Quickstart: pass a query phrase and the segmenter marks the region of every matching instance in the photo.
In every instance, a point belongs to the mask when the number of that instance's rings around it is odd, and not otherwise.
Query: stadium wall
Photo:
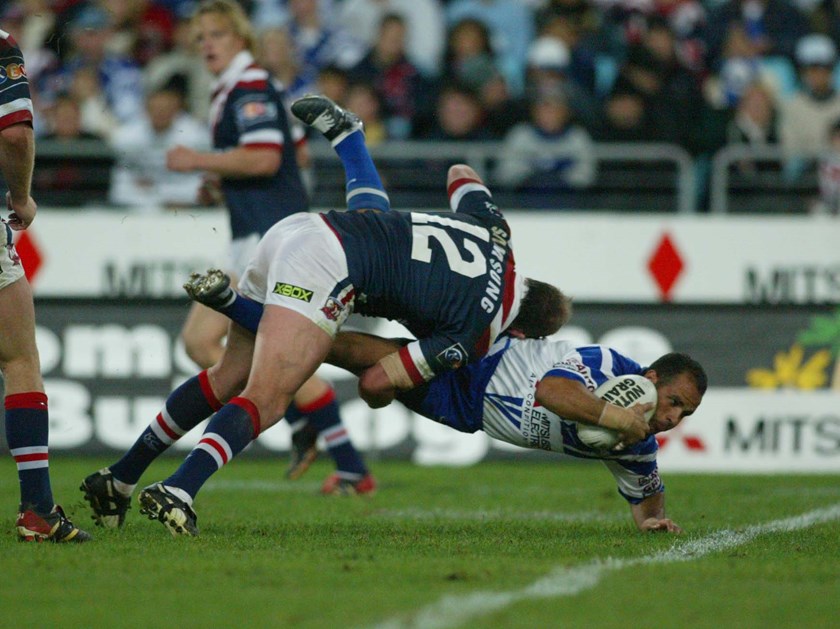
[[[575,317],[561,335],[580,343],[598,342],[618,347],[644,363],[669,350],[689,351],[708,368],[711,386],[698,413],[662,440],[661,466],[668,471],[821,472],[840,470],[840,375],[835,368],[840,340],[840,250],[836,249],[838,221],[784,218],[671,217],[560,213],[510,213],[519,268],[526,274],[558,284],[575,298]],[[76,212],[42,210],[35,227],[21,235],[17,245],[35,289],[38,312],[38,341],[51,407],[51,447],[56,452],[100,453],[124,450],[159,410],[169,389],[195,371],[176,338],[188,307],[179,287],[188,273],[222,261],[228,232],[224,213],[199,211],[123,216],[111,210]],[[398,406],[371,412],[356,396],[354,381],[338,369],[324,368],[323,374],[335,382],[351,434],[361,448],[390,456],[408,456],[422,464],[467,465],[488,457],[511,457],[517,449],[479,435],[463,435],[416,416]],[[267,432],[251,450],[255,454],[288,451],[289,436],[284,423]],[[359,321],[366,330],[384,334],[405,335],[397,325]],[[181,440],[180,449],[192,447],[199,431]],[[541,457],[539,452],[516,452],[516,456]]]

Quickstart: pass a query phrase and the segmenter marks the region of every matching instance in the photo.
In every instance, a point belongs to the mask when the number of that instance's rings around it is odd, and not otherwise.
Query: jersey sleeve
[[[459,213],[469,214],[479,217],[492,217],[500,220],[504,219],[498,207],[492,201],[492,196],[488,188],[483,184],[473,179],[463,178],[453,181],[448,188],[448,193],[451,211]]]
[[[4,31],[0,30],[0,130],[17,123],[24,122],[33,122],[33,109],[27,77],[22,54],[13,37]]]
[[[665,487],[659,475],[656,457],[657,446],[654,438],[650,437],[629,452],[614,459],[604,459],[603,462],[615,478],[619,494],[631,504],[637,504],[648,497],[665,491]]]
[[[259,81],[252,77],[251,82],[240,82],[233,94],[231,94],[233,114],[239,136],[238,146],[250,148],[274,148],[281,151],[285,140],[280,121],[280,116],[285,116],[282,106],[274,99],[264,85],[265,81]],[[264,73],[264,70],[248,70],[245,74],[257,72]]]
[[[598,345],[592,345],[577,348],[565,355],[549,369],[545,376],[563,377],[580,382],[593,390],[611,377],[629,374],[640,374],[644,372],[640,364],[611,348]]]
[[[450,336],[442,336],[436,335],[411,342],[399,350],[399,355],[403,365],[412,381],[416,385],[429,381],[436,375],[459,368],[467,364],[470,357],[467,349],[470,345],[466,338],[462,343]]]

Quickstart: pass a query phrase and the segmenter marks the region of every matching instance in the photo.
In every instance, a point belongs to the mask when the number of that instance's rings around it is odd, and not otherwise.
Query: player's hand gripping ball
[[[596,396],[610,403],[621,407],[628,408],[637,404],[652,403],[651,409],[645,413],[645,418],[648,422],[655,413],[657,402],[657,392],[654,383],[640,375],[630,374],[612,378],[606,381],[593,392]],[[604,427],[578,423],[577,434],[581,441],[590,447],[601,450],[610,450],[620,443],[621,438],[618,432]]]

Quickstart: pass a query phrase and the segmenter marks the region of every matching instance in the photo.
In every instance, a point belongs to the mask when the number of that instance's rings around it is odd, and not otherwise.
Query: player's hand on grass
[[[670,519],[666,518],[659,519],[659,518],[652,517],[643,521],[640,527],[641,531],[654,532],[662,532],[678,534],[682,533],[682,529],[674,522]]]

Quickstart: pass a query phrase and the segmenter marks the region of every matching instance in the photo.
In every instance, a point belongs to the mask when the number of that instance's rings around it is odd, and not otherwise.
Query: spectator
[[[382,116],[383,107],[379,94],[370,83],[358,82],[350,84],[346,98],[346,104],[348,109],[358,115],[364,125],[365,142],[368,147],[379,145],[388,138],[388,126]]]
[[[730,29],[733,24],[741,24],[760,55],[781,55],[792,59],[796,42],[809,31],[807,22],[802,14],[787,0],[728,0],[710,12],[703,37],[707,47],[708,67],[715,67],[721,55],[724,42]]]
[[[212,75],[208,72],[197,51],[190,19],[191,13],[180,13],[175,25],[172,49],[153,58],[143,69],[144,94],[150,94],[163,88],[171,82],[174,77],[181,77],[185,82],[185,104],[188,111],[196,117],[203,120],[207,118],[211,96]]]
[[[833,85],[833,72],[837,59],[837,50],[833,41],[825,35],[812,34],[802,38],[796,45],[796,59],[801,86],[794,96],[782,104],[781,126],[780,131],[783,145],[787,152],[793,153],[828,147],[829,129],[840,116],[840,96]]]
[[[294,46],[288,31],[282,27],[273,27],[261,31],[258,38],[256,56],[257,63],[269,71],[271,75],[282,83],[290,101],[316,90],[314,85],[306,83],[299,73],[299,62],[296,56]]]
[[[183,94],[176,89],[164,88],[149,95],[146,104],[146,115],[119,127],[113,135],[111,142],[118,162],[113,170],[109,201],[116,205],[131,206],[146,210],[163,207],[176,207],[191,206],[197,203],[199,187],[202,183],[202,174],[198,172],[184,173],[167,170],[166,151],[177,145],[183,145],[198,151],[209,150],[209,138],[204,124],[190,116],[184,109]]]
[[[643,96],[629,86],[620,83],[613,88],[604,105],[604,115],[603,124],[597,131],[595,137],[599,142],[649,142],[658,140],[656,121],[651,112],[647,107]]]
[[[438,0],[344,0],[341,6],[340,21],[352,35],[370,47],[375,45],[383,18],[390,13],[401,16],[407,30],[405,48],[407,59],[427,77],[437,76],[440,71],[442,50],[444,46],[445,22],[441,4]]]
[[[390,138],[406,139],[410,135],[423,84],[420,72],[407,58],[405,45],[406,39],[406,24],[399,14],[386,14],[380,24],[378,37],[375,44],[361,61],[349,71],[350,81],[371,84],[377,92],[384,106],[384,115]]]
[[[319,71],[315,91],[326,96],[335,102],[341,105],[345,103],[350,82],[347,71],[335,66],[328,66]]]
[[[466,18],[450,26],[447,35],[446,48],[444,54],[442,70],[442,82],[463,81],[472,75],[480,75],[483,70],[484,78],[489,78],[496,70],[495,58],[491,44],[489,30],[483,22],[474,18]],[[473,87],[480,87],[480,81],[473,80]]]
[[[436,118],[434,127],[429,132],[428,139],[447,141],[478,141],[494,139],[484,123],[486,114],[477,95],[472,91],[461,85],[454,83],[443,87],[436,100]]]
[[[726,140],[728,145],[741,144],[756,147],[778,144],[778,119],[773,91],[763,83],[755,82],[745,90],[726,129]],[[758,172],[779,171],[779,161],[766,161],[745,159],[738,162],[736,167],[741,176],[751,176]]]
[[[447,5],[446,16],[448,24],[455,24],[467,17],[478,19],[486,25],[491,33],[493,49],[497,57],[500,69],[514,95],[521,95],[524,88],[523,78],[529,46],[534,38],[534,16],[531,8],[518,0],[453,0]]]
[[[71,142],[79,140],[102,140],[101,136],[85,130],[82,123],[81,107],[75,98],[63,93],[55,99],[46,114],[47,120],[46,133],[42,136],[42,140],[65,142]]]
[[[514,127],[505,138],[496,174],[497,179],[501,185],[514,188],[558,189],[566,190],[588,186],[593,182],[596,171],[596,161],[592,141],[587,131],[572,121],[572,114],[562,90],[556,88],[540,92],[533,100],[530,112],[530,120]]]
[[[98,0],[99,5],[111,15],[115,32],[109,43],[109,49],[116,54],[130,57],[141,66],[145,66],[154,58],[172,49],[176,22],[175,15],[167,8],[151,0]]]
[[[130,58],[109,53],[107,47],[113,31],[109,15],[99,7],[92,5],[81,10],[70,26],[71,50],[62,70],[51,87],[54,93],[70,91],[71,85],[83,80],[84,86],[74,85],[72,91],[81,91],[80,95],[88,102],[101,99],[109,115],[113,114],[119,123],[128,123],[141,115],[143,108],[142,78],[139,68]],[[88,116],[83,103],[83,117]]]
[[[591,36],[595,26],[590,12],[595,10],[580,0],[569,0],[568,3],[553,3],[551,9],[543,12],[538,19],[540,37],[553,37],[565,45],[569,53],[569,60],[567,74],[569,78],[592,95],[596,95],[596,45]]]
[[[591,131],[598,128],[602,124],[597,100],[584,88],[568,76],[568,71],[571,58],[569,50],[565,43],[552,36],[542,36],[533,42],[528,53],[526,81],[528,95],[559,88],[566,94],[568,103],[577,121]]]
[[[300,61],[300,74],[304,81],[314,83],[320,70],[333,64],[345,71],[360,61],[365,52],[364,45],[343,28],[329,25],[319,10],[319,0],[288,0],[289,19],[287,27],[295,45],[296,52]]]

